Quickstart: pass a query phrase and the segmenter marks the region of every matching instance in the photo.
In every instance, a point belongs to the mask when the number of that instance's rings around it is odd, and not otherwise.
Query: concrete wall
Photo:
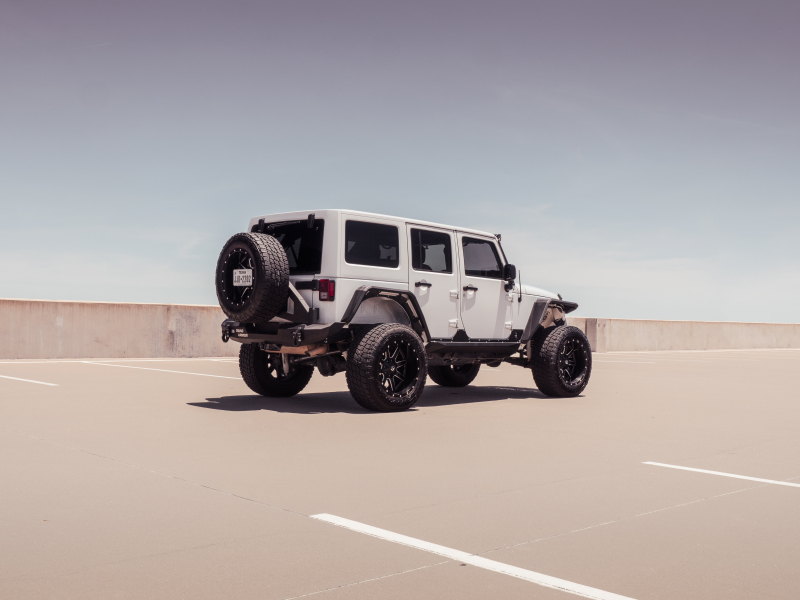
[[[226,318],[218,306],[17,300],[0,300],[0,359],[89,358],[132,358],[237,356],[239,343],[223,344],[219,325]],[[665,350],[747,349],[764,348],[800,348],[800,324],[670,321],[580,318],[569,317],[568,323],[583,329],[595,352]]]
[[[640,320],[622,319],[568,318],[568,323],[579,327],[586,333],[593,350],[597,352],[674,350],[753,349],[780,348],[800,348],[800,324],[681,321]]]
[[[222,343],[220,323],[226,318],[218,306],[20,300],[0,300],[0,359],[85,358],[145,358],[168,357],[233,356],[238,354],[239,343]]]

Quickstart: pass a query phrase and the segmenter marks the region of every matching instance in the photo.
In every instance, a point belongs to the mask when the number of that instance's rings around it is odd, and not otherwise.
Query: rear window
[[[308,228],[308,220],[292,222],[286,222],[266,225],[265,232],[273,236],[281,243],[287,255],[290,275],[298,275],[317,274],[321,272],[322,251],[324,232],[324,219],[316,219],[312,228]],[[255,232],[257,225],[252,228]]]
[[[345,227],[345,259],[347,263],[361,265],[395,268],[399,266],[399,236],[398,227],[374,223],[348,220]]]
[[[451,238],[449,234],[411,228],[412,268],[419,271],[429,271],[441,273],[452,273]]]

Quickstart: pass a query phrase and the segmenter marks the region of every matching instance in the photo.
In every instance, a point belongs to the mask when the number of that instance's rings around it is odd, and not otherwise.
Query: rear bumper
[[[227,319],[221,323],[223,341],[231,340],[241,343],[266,343],[284,346],[293,346],[308,345],[328,341],[342,331],[348,324],[341,322],[336,322],[328,324],[304,324],[273,322],[262,325],[244,324]]]

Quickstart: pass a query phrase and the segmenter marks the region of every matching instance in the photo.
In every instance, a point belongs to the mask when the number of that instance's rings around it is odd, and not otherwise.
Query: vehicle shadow
[[[302,394],[289,398],[266,398],[255,394],[207,398],[205,402],[189,402],[190,406],[217,410],[234,411],[248,411],[265,410],[284,413],[307,414],[339,413],[360,414],[379,414],[361,408],[347,391]],[[547,399],[549,398],[535,389],[499,386],[488,386],[457,388],[450,388],[435,386],[426,386],[421,398],[410,411],[431,407],[515,399]]]

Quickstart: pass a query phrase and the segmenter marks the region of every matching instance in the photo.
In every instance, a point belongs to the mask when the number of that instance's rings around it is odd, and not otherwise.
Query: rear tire
[[[361,333],[351,345],[348,354],[346,377],[349,390],[358,404],[369,410],[384,412],[393,412],[405,410],[414,405],[421,395],[425,385],[427,370],[427,360],[424,347],[418,335],[409,326],[393,323],[389,323],[376,326]]]
[[[244,381],[249,388],[256,393],[268,397],[290,397],[299,393],[307,386],[314,372],[314,367],[305,365],[298,365],[291,368],[288,376],[284,373],[281,354],[262,351],[257,344],[242,344],[239,355],[239,361],[240,371]]]
[[[477,376],[480,369],[480,363],[474,364],[456,365],[432,366],[428,367],[428,375],[436,384],[446,387],[463,387],[469,385]]]
[[[579,395],[586,387],[590,377],[592,365],[592,354],[588,339],[580,329],[570,326],[560,326],[537,331],[532,341],[531,365],[534,380],[539,391],[546,395],[556,397],[573,397]]]
[[[284,310],[289,292],[289,268],[287,256],[280,242],[272,236],[258,233],[238,233],[231,237],[224,246],[218,259],[215,284],[219,303],[223,311],[229,318],[242,323],[260,323],[267,322]],[[248,286],[234,286],[234,272],[238,269],[246,269],[252,271],[252,284]]]

